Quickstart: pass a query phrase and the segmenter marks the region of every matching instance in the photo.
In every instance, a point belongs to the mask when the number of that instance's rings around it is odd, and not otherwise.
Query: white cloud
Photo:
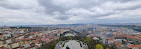
[[[120,22],[129,23],[140,23],[141,13],[140,14],[141,8],[134,10],[128,10],[124,11],[114,14],[107,16],[96,18],[99,20],[103,20],[114,21],[112,22],[116,21],[120,23]]]
[[[62,1],[56,0],[0,0],[0,25],[6,25],[13,24],[11,25],[20,24],[63,24],[80,23],[103,23],[124,22],[129,23],[136,22],[141,23],[140,20],[141,12],[141,0],[60,0]]]

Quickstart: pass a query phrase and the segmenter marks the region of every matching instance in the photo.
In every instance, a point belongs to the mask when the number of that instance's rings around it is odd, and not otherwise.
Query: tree
[[[110,49],[108,47],[105,49]]]
[[[103,46],[99,44],[97,44],[96,47],[96,49],[103,49]]]
[[[91,41],[91,37],[90,36],[86,36],[85,38],[85,42],[90,42]]]
[[[71,39],[72,41],[72,36],[68,36],[70,40]]]

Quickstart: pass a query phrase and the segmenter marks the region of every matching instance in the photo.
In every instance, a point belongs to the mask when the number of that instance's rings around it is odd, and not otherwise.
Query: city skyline
[[[96,24],[103,23],[141,23],[141,4],[141,0],[82,0],[60,0],[62,1],[56,0],[0,0],[0,26],[3,25],[35,25],[58,24],[81,24],[92,23]]]

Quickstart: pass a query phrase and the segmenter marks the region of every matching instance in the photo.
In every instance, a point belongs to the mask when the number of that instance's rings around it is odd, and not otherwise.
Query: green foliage
[[[92,40],[90,36],[86,36],[84,40],[86,41],[84,42],[90,42]]]
[[[108,47],[105,49],[110,49]]]
[[[103,49],[103,46],[99,44],[97,44],[96,47],[96,49]]]
[[[54,49],[55,45],[60,41],[58,40],[54,40],[50,42],[43,45],[40,49]]]
[[[70,37],[68,38],[72,40],[72,36],[68,36]]]
[[[99,47],[101,48],[99,49],[104,49],[102,48],[107,49],[105,48],[109,47],[102,44],[98,41],[93,40],[90,36],[79,36],[71,37],[73,36],[70,36],[66,37],[60,37],[59,39],[55,40],[52,41],[48,43],[43,45],[41,48],[42,49],[54,49],[55,45],[60,41],[71,40],[71,39],[76,40],[78,40],[86,43],[87,44],[89,49],[96,49],[96,46]],[[97,45],[98,45],[99,46],[97,46]]]

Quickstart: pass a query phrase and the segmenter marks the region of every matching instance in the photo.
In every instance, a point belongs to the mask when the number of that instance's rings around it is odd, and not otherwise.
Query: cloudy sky
[[[0,25],[24,25],[41,24],[67,24],[84,23],[141,23],[141,0],[0,0]]]

